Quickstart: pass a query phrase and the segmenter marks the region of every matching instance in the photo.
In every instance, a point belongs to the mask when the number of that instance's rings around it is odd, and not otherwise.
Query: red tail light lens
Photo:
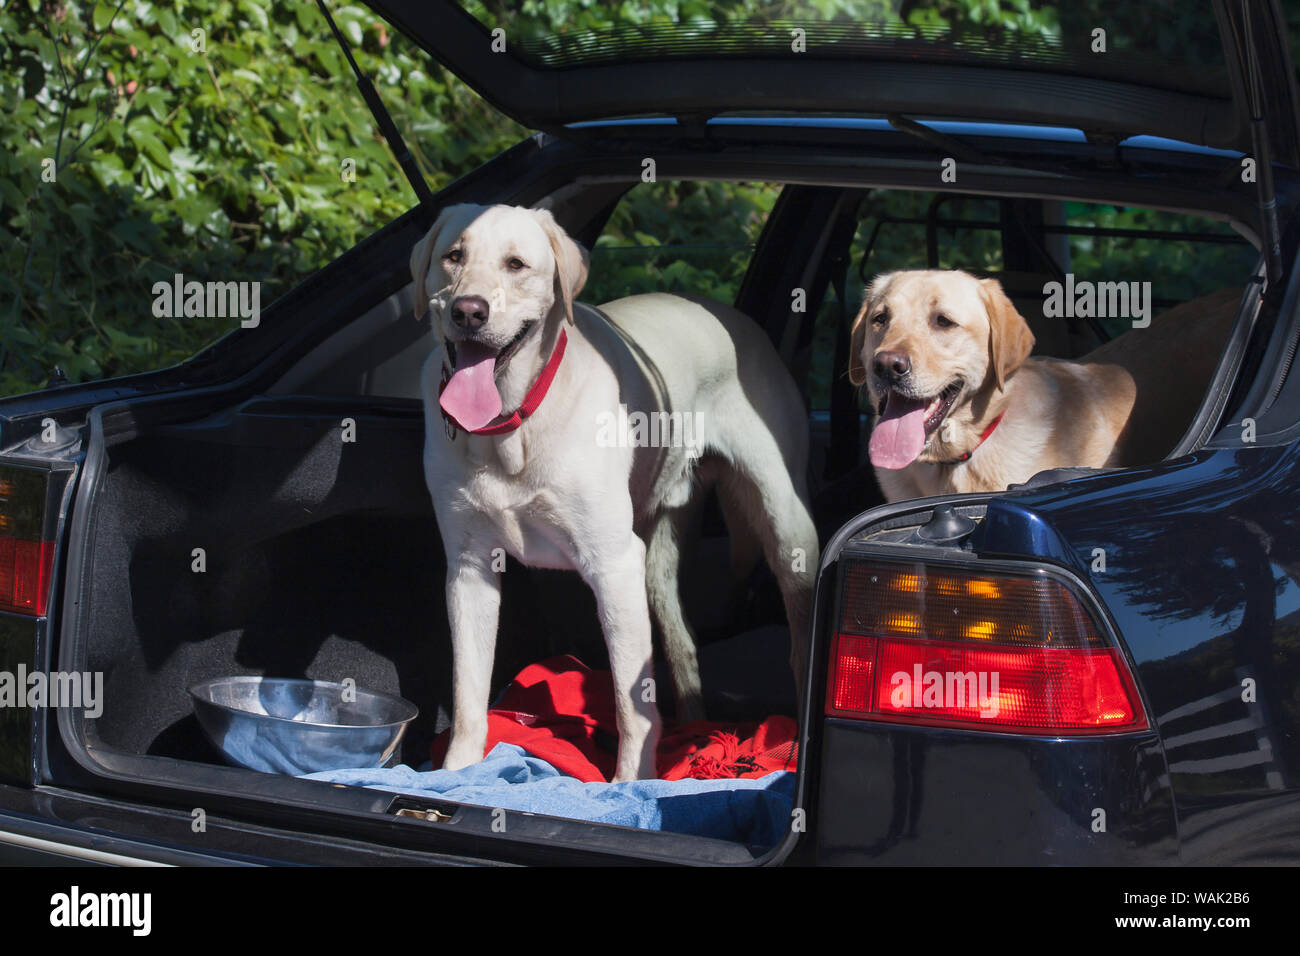
[[[39,616],[46,615],[50,570],[53,558],[53,543],[20,540],[0,535],[0,610]]]
[[[872,709],[872,698],[875,685],[874,676],[877,643],[875,639],[840,634],[836,636],[837,645],[835,649],[829,696],[828,712],[849,714],[870,713]]]
[[[0,465],[0,611],[40,617],[46,614],[55,543],[46,539],[46,515],[49,490],[48,473]]]
[[[825,711],[831,716],[1031,734],[1080,735],[1141,731],[1149,726],[1126,660],[1103,636],[1087,609],[1062,582],[1044,575],[993,575],[919,565],[853,562],[846,571],[840,624],[832,650]]]

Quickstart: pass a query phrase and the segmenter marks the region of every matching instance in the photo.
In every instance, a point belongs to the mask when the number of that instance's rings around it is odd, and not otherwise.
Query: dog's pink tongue
[[[895,393],[890,395],[885,410],[875,425],[871,435],[869,447],[870,459],[874,466],[891,470],[906,468],[918,457],[924,447],[926,438],[924,428],[926,402],[907,399]]]
[[[496,352],[475,342],[456,343],[457,365],[440,397],[440,405],[463,429],[472,430],[485,426],[501,413],[502,403],[494,381]]]

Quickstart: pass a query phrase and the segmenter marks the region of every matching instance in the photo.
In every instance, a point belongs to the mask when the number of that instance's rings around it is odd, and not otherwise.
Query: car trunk
[[[66,714],[64,741],[103,788],[138,787],[246,815],[310,808],[327,813],[323,831],[354,834],[403,810],[439,808],[438,823],[412,816],[383,837],[413,847],[430,838],[409,828],[494,834],[487,810],[413,794],[409,798],[233,768],[204,736],[187,689],[205,679],[245,674],[355,682],[358,688],[403,696],[421,709],[393,760],[414,767],[429,763],[431,743],[449,726],[451,655],[443,591],[446,560],[420,465],[423,440],[422,408],[414,400],[270,395],[197,416],[193,398],[149,403],[131,412],[132,428],[117,428],[123,417],[96,416],[80,505],[93,517],[84,528],[64,660],[104,676],[102,714]],[[770,601],[718,603],[713,573],[725,566],[726,538],[705,537],[687,562],[685,602],[703,637],[748,634],[711,643],[701,653],[710,718],[742,720],[794,712],[787,665],[788,637]],[[576,575],[528,570],[512,563],[506,572],[493,684],[494,698],[526,664],[570,653],[597,670],[608,666],[593,598]],[[518,814],[505,825],[518,848],[496,851],[506,859],[529,860],[530,849],[547,848],[540,861],[590,857],[746,863],[768,850],[709,838]],[[355,427],[355,443],[344,439],[345,420]],[[671,699],[660,707],[671,718]]]
[[[436,683],[448,674],[447,626],[441,604],[442,555],[419,469],[421,434],[419,421],[362,416],[366,452],[344,457],[337,420],[321,409],[299,414],[261,404],[192,424],[168,426],[110,448],[99,491],[87,598],[92,630],[86,665],[106,674],[106,707],[93,729],[105,745],[131,753],[179,757],[208,752],[185,689],[199,680],[245,671],[332,680],[351,675],[359,685],[401,694],[433,713],[447,690]],[[407,739],[408,748],[428,747],[430,729],[420,726]]]

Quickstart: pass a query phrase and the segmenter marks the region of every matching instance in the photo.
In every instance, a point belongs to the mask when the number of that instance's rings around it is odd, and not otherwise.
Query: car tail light
[[[46,615],[55,544],[46,527],[47,500],[50,493],[48,472],[7,466],[0,466],[0,610],[37,617]]]
[[[844,573],[839,624],[833,640],[824,713],[830,716],[1023,734],[1080,735],[1139,731],[1149,726],[1128,662],[1068,585],[1047,573],[990,573],[984,569],[905,563],[850,561]]]

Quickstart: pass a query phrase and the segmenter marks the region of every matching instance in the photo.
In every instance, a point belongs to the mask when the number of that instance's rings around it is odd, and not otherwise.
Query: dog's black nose
[[[489,304],[482,296],[460,296],[453,300],[451,316],[453,321],[456,326],[472,331],[482,327],[487,322],[489,315]]]
[[[886,380],[891,380],[903,377],[910,372],[910,359],[906,353],[895,351],[882,351],[875,354],[874,368],[877,375]]]

